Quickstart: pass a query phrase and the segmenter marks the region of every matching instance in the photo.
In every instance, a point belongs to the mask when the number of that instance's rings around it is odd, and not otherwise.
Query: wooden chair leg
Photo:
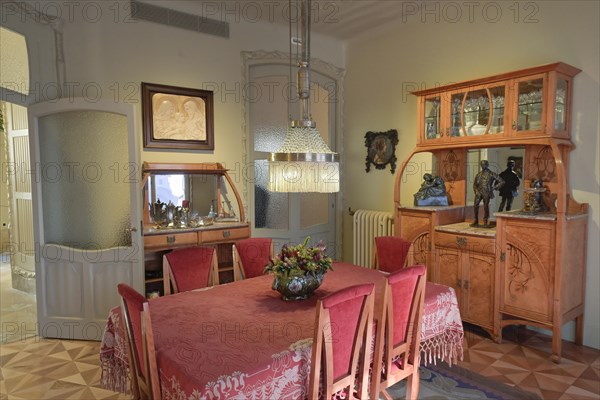
[[[418,399],[419,387],[419,380],[420,378],[418,368],[413,373],[407,380],[406,389],[406,400],[414,400]]]
[[[583,335],[584,319],[584,315],[582,314],[575,318],[576,333],[575,334],[575,343],[580,346],[584,345],[583,344]]]
[[[383,389],[380,393],[385,400],[394,400],[389,394],[386,389]]]

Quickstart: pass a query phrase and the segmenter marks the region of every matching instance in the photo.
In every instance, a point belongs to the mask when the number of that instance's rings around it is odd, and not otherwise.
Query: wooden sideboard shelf
[[[571,140],[571,103],[573,78],[581,71],[562,62],[546,65],[415,92],[418,99],[418,122],[417,145],[404,161],[396,176],[394,196],[395,234],[413,242],[413,260],[428,265],[428,279],[451,286],[456,290],[463,319],[486,329],[496,341],[502,341],[502,328],[509,325],[529,325],[551,330],[553,338],[552,360],[560,362],[562,329],[566,322],[575,320],[575,342],[582,345],[585,290],[588,205],[575,202],[569,190],[569,154],[573,147]],[[496,228],[471,228],[468,223],[473,222],[473,201],[470,197],[475,173],[479,170],[479,159],[492,159],[497,173],[503,170],[509,153],[517,149],[522,152],[520,197],[533,180],[542,180],[545,191],[542,200],[544,212],[535,214],[518,210],[499,212],[490,207],[490,212]],[[441,207],[417,207],[401,203],[406,180],[405,170],[415,155],[424,151],[432,155],[432,173],[445,181],[450,205]]]
[[[233,269],[232,246],[237,240],[249,238],[251,234],[250,224],[245,219],[244,207],[239,194],[225,168],[219,163],[180,164],[170,163],[166,164],[144,163],[143,172],[143,186],[144,210],[143,230],[146,278],[146,296],[155,293],[163,294],[162,264],[163,255],[178,248],[202,245],[215,247],[217,251],[220,284],[233,281]],[[193,227],[191,226],[157,228],[151,217],[149,204],[160,199],[161,188],[159,184],[161,178],[170,178],[175,177],[177,182],[182,182],[183,186],[179,191],[189,202],[190,213],[204,217],[212,210],[217,217],[212,224]],[[227,211],[226,219],[236,219],[236,221],[220,222],[218,217]]]

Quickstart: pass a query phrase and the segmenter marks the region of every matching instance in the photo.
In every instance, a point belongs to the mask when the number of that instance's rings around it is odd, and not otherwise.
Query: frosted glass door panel
[[[319,193],[299,194],[300,210],[300,229],[306,229],[328,223],[330,217],[329,215],[330,195]],[[323,139],[327,144],[329,141],[330,118],[329,111],[330,101],[332,100],[327,90],[322,86],[318,84],[313,84],[311,96],[311,110],[314,120],[317,121],[317,128]]]
[[[267,160],[255,160],[255,228],[280,229],[289,229],[289,220],[288,216],[289,204],[289,195],[286,193],[279,193],[268,191],[267,187],[268,179]]]
[[[287,59],[286,59],[281,63],[251,65],[248,70],[250,81],[246,98],[248,110],[249,134],[249,162],[253,163],[254,176],[249,179],[253,184],[249,205],[253,211],[253,236],[275,238],[283,242],[299,243],[309,235],[314,242],[321,240],[327,243],[333,243],[335,236],[335,195],[319,194],[277,193],[268,191],[268,166],[266,160],[271,152],[276,152],[281,146],[286,138],[291,119],[300,119],[300,111],[294,73],[291,77]],[[330,78],[313,70],[311,76],[311,108],[310,113],[324,141],[329,144],[330,148],[335,149],[336,107],[337,83]]]
[[[322,224],[327,224],[329,217],[329,195],[325,193],[304,193],[300,194],[300,207],[301,211],[300,216],[300,223],[301,229],[307,229]]]
[[[40,148],[45,149],[41,154],[40,172],[43,210],[45,242],[66,245],[70,247],[85,249],[102,249],[119,246],[131,246],[131,235],[127,229],[130,225],[130,182],[139,175],[135,165],[120,165],[120,160],[128,160],[128,133],[127,120],[125,116],[107,112],[93,111],[71,111],[40,117]]]
[[[280,75],[273,75],[255,79],[249,90],[252,101],[253,114],[252,115],[252,127],[254,131],[254,150],[258,152],[274,152],[278,150],[283,143],[289,122],[289,113],[287,100],[290,95],[289,92],[288,76]]]

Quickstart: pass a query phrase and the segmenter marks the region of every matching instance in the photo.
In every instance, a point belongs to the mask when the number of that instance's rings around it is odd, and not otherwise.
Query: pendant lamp
[[[323,140],[310,114],[310,20],[311,0],[298,0],[301,25],[301,35],[298,45],[300,46],[299,57],[296,61],[298,69],[297,76],[297,92],[301,107],[301,120],[291,120],[284,143],[276,152],[270,153],[268,161],[269,176],[268,189],[274,192],[305,192],[333,193],[339,191],[339,155],[331,150]],[[290,43],[292,43],[292,18],[290,18]],[[290,65],[294,62],[290,48]],[[290,0],[290,11],[292,5]]]

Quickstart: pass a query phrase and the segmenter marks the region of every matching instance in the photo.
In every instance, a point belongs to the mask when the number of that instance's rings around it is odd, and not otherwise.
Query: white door
[[[36,245],[36,285],[39,331],[40,336],[71,339],[100,340],[109,310],[119,304],[118,283],[125,282],[143,293],[144,280],[142,243],[140,228],[140,166],[138,159],[136,117],[133,105],[107,102],[87,102],[80,99],[63,99],[59,101],[34,104],[28,108],[32,167],[34,227]]]
[[[253,188],[249,188],[251,210],[249,210],[253,224],[253,235],[274,238],[276,249],[286,242],[300,243],[309,235],[312,243],[322,240],[328,246],[328,255],[335,258],[337,249],[336,240],[336,195],[323,193],[274,193],[267,190],[268,176],[267,161],[268,153],[277,151],[283,142],[291,116],[299,119],[299,107],[295,104],[289,105],[288,98],[297,99],[295,81],[289,86],[290,72],[289,66],[272,64],[259,64],[249,66],[250,90],[254,91],[248,95],[249,101],[250,159],[254,164]],[[311,74],[311,114],[319,132],[331,149],[335,151],[336,115],[336,81],[313,70]]]

